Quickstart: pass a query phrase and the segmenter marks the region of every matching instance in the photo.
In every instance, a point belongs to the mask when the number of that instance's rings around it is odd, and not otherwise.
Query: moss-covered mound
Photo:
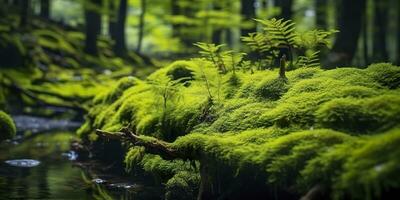
[[[4,140],[13,138],[15,136],[16,132],[16,128],[14,123],[12,119],[9,115],[4,112],[0,110],[0,142]]]
[[[80,136],[87,141],[95,141],[99,139],[93,130],[100,129],[108,131],[130,130],[137,134],[142,142],[136,143],[145,147],[127,147],[126,161],[128,168],[140,167],[159,176],[167,185],[166,198],[176,199],[179,193],[185,193],[189,199],[198,195],[204,199],[210,198],[235,199],[258,197],[285,199],[297,199],[316,186],[326,198],[367,199],[379,199],[400,189],[400,150],[400,93],[399,86],[400,68],[389,64],[374,64],[365,69],[349,68],[342,68],[331,70],[323,70],[316,68],[300,68],[286,73],[287,80],[280,79],[276,70],[220,74],[208,61],[196,60],[175,63],[152,74],[145,81],[127,77],[107,92],[97,96],[84,124],[79,131]],[[165,160],[147,148],[144,143],[154,144],[156,139],[171,142],[160,145],[181,154],[182,159]],[[191,162],[185,162],[188,158]]]

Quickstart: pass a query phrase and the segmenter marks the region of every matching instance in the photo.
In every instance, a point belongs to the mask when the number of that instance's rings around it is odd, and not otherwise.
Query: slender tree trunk
[[[141,12],[139,20],[139,33],[138,38],[137,53],[140,53],[141,51],[143,39],[144,31],[144,24],[146,12],[146,0],[141,0]]]
[[[328,57],[327,67],[334,67],[340,65],[346,65],[350,64],[355,54],[361,30],[361,25],[364,12],[366,5],[366,0],[341,0],[341,6],[339,14],[338,27],[340,31],[337,35],[332,51]]]
[[[28,22],[29,8],[30,1],[28,0],[20,0],[19,5],[20,3],[20,27],[24,27],[26,26]]]
[[[125,27],[126,22],[127,10],[127,0],[120,0],[118,15],[118,20],[116,25],[115,34],[115,45],[114,50],[117,56],[124,56],[126,53],[127,48],[126,47]]]
[[[373,58],[374,62],[380,62],[387,61],[388,59],[387,44],[386,46],[387,40],[387,35],[388,13],[388,0],[377,0],[375,1],[374,2],[374,21],[373,42]]]
[[[397,51],[396,55],[397,65],[400,65],[400,1],[397,1],[397,42],[396,47]]]
[[[49,19],[50,17],[50,0],[41,0],[40,3],[40,16],[45,19]]]
[[[316,27],[322,29],[327,29],[327,0],[315,0],[316,19]]]
[[[117,1],[109,1],[108,10],[109,8],[108,23],[108,31],[109,37],[113,40],[115,40],[115,32],[117,21],[118,20],[116,14],[116,2],[119,2]]]
[[[178,4],[178,0],[171,0],[171,15],[174,16],[180,15],[180,8]],[[178,24],[174,24],[173,22],[172,27],[172,31],[173,37],[179,37],[180,35],[180,30],[181,26]]]
[[[365,9],[362,21],[362,29],[363,47],[363,51],[364,63],[365,65],[369,65],[370,61],[369,63],[368,42],[368,22],[367,18],[368,18],[367,14],[367,10]]]
[[[86,21],[85,33],[86,37],[85,42],[85,52],[92,55],[97,55],[98,53],[97,42],[97,38],[100,33],[101,29],[101,16],[98,10],[96,9],[101,6],[102,2],[102,0],[87,0],[86,4],[87,3],[89,4],[85,10],[85,23]]]
[[[256,8],[255,6],[256,0],[241,0],[241,14],[245,21],[250,21],[251,23],[251,27],[242,27],[241,31],[241,35],[243,36],[247,36],[249,33],[256,32],[256,24],[253,20],[256,16]]]
[[[275,5],[279,7],[281,11],[280,14],[279,16],[278,14],[278,19],[284,18],[282,19],[288,20],[292,19],[292,14],[293,14],[292,10],[293,0],[275,0]]]
[[[214,31],[213,29],[212,36],[212,43],[217,44],[221,44],[221,39],[223,30],[221,28],[217,27],[213,27]],[[214,6],[214,10],[217,11],[221,11],[222,9],[221,5],[217,4]]]

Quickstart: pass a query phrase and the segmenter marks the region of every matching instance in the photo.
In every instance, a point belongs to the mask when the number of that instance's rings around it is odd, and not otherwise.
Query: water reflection
[[[126,200],[135,199],[162,199],[162,191],[156,187],[144,186],[138,182],[133,183],[131,178],[127,179],[123,177],[119,177],[108,174],[94,174],[92,169],[89,170],[84,168],[85,164],[78,164],[71,161],[69,156],[65,156],[74,154],[69,151],[69,141],[75,137],[70,133],[52,133],[50,134],[39,134],[28,140],[24,140],[21,144],[15,145],[11,143],[4,143],[0,144],[0,200],[5,199],[105,199],[122,199]],[[24,158],[34,159],[40,161],[40,165],[31,168],[17,167],[6,164],[5,160],[21,159]],[[104,184],[96,184],[92,182],[96,179],[106,180]]]

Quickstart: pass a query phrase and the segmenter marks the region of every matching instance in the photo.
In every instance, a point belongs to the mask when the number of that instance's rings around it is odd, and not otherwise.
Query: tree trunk
[[[293,14],[292,10],[293,0],[275,0],[275,6],[279,7],[281,11],[277,18],[280,19],[284,18],[282,19],[288,20],[292,19],[292,14]]]
[[[327,0],[315,0],[315,4],[316,18],[316,27],[320,29],[327,29]]]
[[[340,31],[337,35],[332,51],[328,57],[327,67],[334,67],[340,65],[346,65],[350,64],[355,54],[361,30],[361,24],[366,4],[366,0],[341,0],[341,6],[339,16],[338,24],[338,28]]]
[[[126,22],[127,10],[127,0],[120,0],[118,15],[118,20],[116,25],[115,34],[115,45],[114,50],[117,56],[124,56],[126,53],[127,48],[126,47],[125,27]]]
[[[256,5],[256,0],[241,0],[241,14],[245,21],[249,21],[251,22],[251,26],[249,27],[242,27],[241,31],[241,35],[243,36],[247,36],[249,33],[256,32],[256,24],[253,19],[256,18],[256,10],[255,3]]]
[[[40,16],[45,19],[49,19],[50,17],[50,0],[41,0],[40,3]]]
[[[20,3],[20,27],[24,27],[26,26],[28,22],[29,8],[30,1],[28,0],[20,0],[19,5]]]
[[[217,44],[221,44],[221,40],[222,32],[223,32],[222,28],[218,27],[213,27],[212,38],[212,43]],[[221,11],[222,9],[221,5],[220,4],[216,4],[214,7],[214,10],[217,11]]]
[[[146,0],[141,0],[141,12],[139,20],[139,29],[138,42],[136,51],[140,54],[142,46],[144,31],[144,24],[146,12]]]
[[[88,6],[85,10],[85,24],[86,22],[85,33],[86,37],[85,42],[85,52],[91,55],[97,55],[98,53],[97,42],[97,38],[100,33],[101,29],[101,16],[98,9],[101,6],[102,0],[87,0]]]
[[[178,0],[171,0],[171,15],[174,16],[180,15],[180,8],[178,4]],[[180,35],[180,30],[181,26],[178,24],[174,24],[173,22],[172,27],[172,31],[173,37],[179,37]]]
[[[383,62],[388,60],[388,55],[386,41],[387,43],[387,35],[388,13],[388,0],[376,0],[378,1],[374,1],[374,21],[373,42],[373,58],[374,62]]]
[[[113,40],[115,40],[115,32],[117,20],[118,20],[116,14],[116,2],[119,2],[117,1],[110,1],[108,7],[109,11],[108,20],[108,31],[109,37]]]
[[[397,65],[400,65],[400,1],[397,1],[397,42],[396,46],[397,52],[396,54]]]
[[[364,14],[362,21],[362,31],[363,45],[363,49],[364,65],[369,65],[369,58],[368,41],[368,22],[367,17],[368,19],[366,8]]]

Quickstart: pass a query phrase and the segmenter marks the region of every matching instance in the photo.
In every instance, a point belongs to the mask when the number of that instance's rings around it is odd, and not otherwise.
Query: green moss
[[[166,188],[165,199],[168,200],[180,200],[195,199],[197,198],[200,180],[200,177],[198,173],[192,173],[185,171],[184,171],[176,173],[172,178],[168,180],[166,184]]]
[[[143,136],[148,135],[171,142],[170,147],[193,157],[200,156],[206,159],[212,167],[227,170],[227,180],[237,183],[241,178],[273,188],[291,189],[301,195],[314,186],[321,183],[328,185],[332,195],[362,197],[369,192],[374,195],[386,188],[398,188],[399,180],[388,181],[388,175],[395,177],[394,166],[400,163],[397,159],[391,159],[398,154],[395,145],[397,140],[400,111],[399,91],[388,85],[395,83],[392,78],[379,81],[373,66],[366,69],[344,68],[324,71],[316,68],[301,68],[287,73],[287,81],[279,80],[276,70],[256,71],[253,75],[240,72],[235,73],[237,80],[232,81],[232,74],[222,75],[203,62],[196,60],[175,63],[150,75],[146,81],[140,81],[132,87],[128,87],[109,101],[97,100],[88,117],[88,123],[81,129],[100,128],[108,130],[116,130],[127,125],[144,138],[154,140]],[[126,157],[127,168],[140,167],[160,178],[167,186],[167,198],[180,198],[175,194],[184,193],[192,197],[198,174],[190,168],[190,164],[181,160],[167,161],[158,156],[144,153],[142,148],[131,148]],[[182,84],[173,88],[174,92],[165,102],[161,91],[154,88],[154,81],[175,79],[173,74],[188,65],[193,76],[189,84]],[[382,174],[373,174],[372,166],[377,166],[378,171],[382,169]],[[379,153],[367,152],[367,148],[380,153],[382,158],[373,158]],[[235,187],[227,184],[224,189],[230,191]],[[393,69],[391,77],[395,77],[400,73]],[[378,163],[387,161],[389,171],[386,175],[386,164]],[[95,99],[106,99],[104,93]],[[363,178],[362,172],[368,173],[368,178]],[[105,93],[112,94],[115,88]],[[211,103],[209,91],[214,99]],[[368,158],[364,162],[363,155]],[[363,162],[358,164],[357,158]]]
[[[288,89],[286,83],[287,85],[287,80],[277,77],[267,77],[269,78],[265,79],[256,87],[255,92],[256,96],[259,96],[266,99],[273,100],[278,100]]]
[[[393,95],[382,95],[380,96],[362,99],[344,98],[335,99],[324,104],[320,108],[316,113],[317,119],[322,126],[331,128],[331,129],[347,131],[359,133],[367,133],[390,128],[396,125],[400,119],[400,97]]]
[[[400,68],[397,66],[393,66],[392,64],[386,63],[381,63],[377,64],[374,64],[370,65],[367,69],[367,71],[371,77],[381,85],[390,89],[394,89],[399,88],[400,84]]]
[[[15,136],[16,132],[16,128],[14,123],[12,119],[9,115],[2,111],[0,111],[0,142],[4,140],[13,138]]]

